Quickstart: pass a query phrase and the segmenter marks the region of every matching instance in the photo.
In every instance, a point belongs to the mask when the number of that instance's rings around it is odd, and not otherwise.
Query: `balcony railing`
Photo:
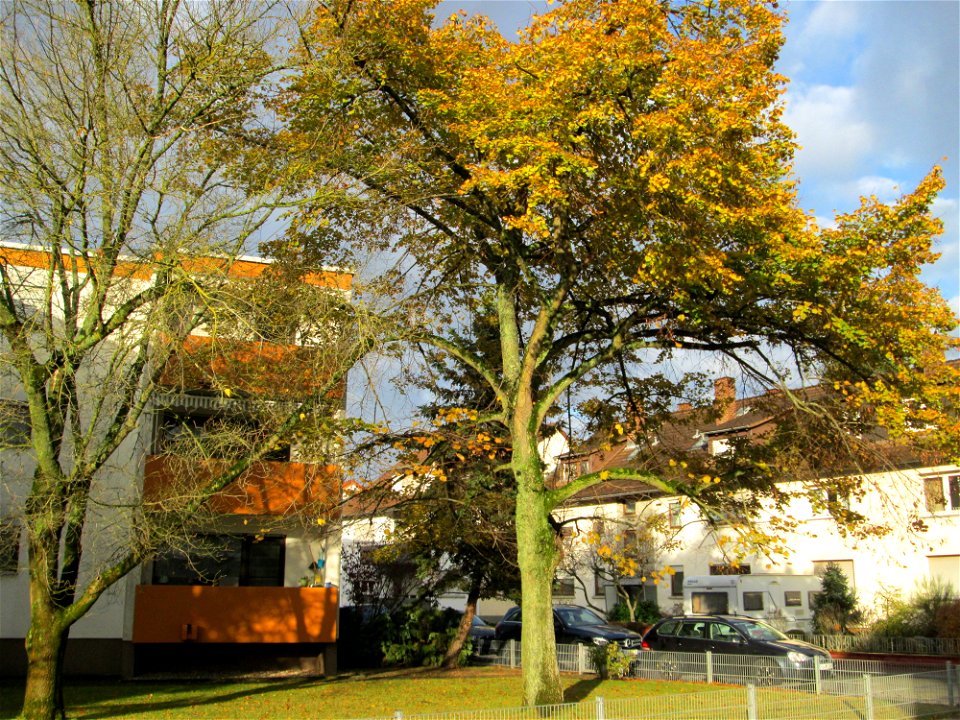
[[[329,354],[316,344],[308,345],[285,344],[273,342],[221,338],[193,335],[185,338],[182,350],[168,360],[160,381],[160,385],[175,391],[203,391],[228,389],[239,397],[245,394],[263,399],[295,401],[313,394],[329,377],[330,369],[325,361]],[[327,394],[330,400],[342,400],[346,383],[341,383]]]
[[[134,614],[133,643],[334,643],[337,637],[338,588],[167,586],[142,585],[137,587]]]
[[[310,507],[317,514],[323,513],[331,520],[338,511],[338,474],[336,466],[286,462],[261,461],[254,464],[235,481],[214,496],[210,502],[211,509],[216,513],[254,515],[283,515]],[[218,474],[228,468],[226,461],[198,460],[156,454],[147,458],[144,474],[144,499],[148,503],[182,502],[192,497]]]

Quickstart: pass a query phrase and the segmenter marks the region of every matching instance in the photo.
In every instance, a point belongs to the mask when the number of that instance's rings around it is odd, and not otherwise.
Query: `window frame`
[[[948,472],[932,475],[922,476],[924,506],[927,512],[931,514],[960,512],[960,472]]]
[[[23,527],[19,519],[6,517],[8,518],[0,518],[0,576],[13,576],[19,574],[19,560],[23,530]]]
[[[17,450],[31,447],[31,427],[29,406],[27,402],[4,399],[0,399],[0,449],[9,450]]]
[[[670,596],[674,598],[683,596],[683,587],[684,573],[683,566],[673,566],[674,572],[671,576],[670,581]]]
[[[668,521],[670,529],[677,529],[682,527],[682,504],[679,500],[674,502],[670,502],[668,506]]]

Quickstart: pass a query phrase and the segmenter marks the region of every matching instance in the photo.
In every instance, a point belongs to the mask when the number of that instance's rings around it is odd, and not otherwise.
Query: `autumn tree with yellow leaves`
[[[773,4],[747,0],[570,0],[533,19],[515,40],[507,40],[483,17],[434,18],[428,0],[329,0],[318,5],[294,59],[300,64],[279,102],[285,126],[270,162],[281,163],[292,187],[334,182],[352,190],[352,207],[306,204],[290,238],[306,247],[333,232],[359,252],[391,248],[411,289],[408,308],[413,341],[439,349],[480,375],[496,398],[488,419],[501,425],[512,450],[506,462],[516,481],[515,522],[522,584],[524,701],[532,705],[562,701],[552,624],[551,582],[561,555],[552,512],[569,497],[600,478],[590,473],[558,488],[547,482],[538,449],[541,427],[557,400],[604,372],[625,391],[597,394],[620,402],[614,414],[630,427],[644,429],[646,387],[680,358],[721,354],[762,385],[783,380],[770,357],[790,355],[797,365],[814,370],[827,364],[854,404],[867,402],[896,431],[914,427],[947,429],[942,392],[955,392],[956,383],[937,384],[954,319],[941,296],[918,281],[918,268],[934,258],[930,241],[941,230],[929,209],[943,182],[936,169],[912,192],[890,206],[866,199],[861,209],[822,230],[796,205],[792,134],[782,121],[784,79],[774,72],[784,19]],[[488,362],[458,340],[457,328],[466,325],[490,294],[499,342],[497,362]],[[699,483],[620,468],[611,477],[640,477],[667,492],[698,499]],[[773,487],[772,474],[748,489],[758,497]],[[720,482],[735,490],[742,478],[730,475]]]

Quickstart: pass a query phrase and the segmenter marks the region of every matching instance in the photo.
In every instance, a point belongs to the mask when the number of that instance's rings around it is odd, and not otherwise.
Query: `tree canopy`
[[[535,18],[510,42],[485,19],[458,14],[437,20],[427,0],[331,0],[318,6],[299,49],[299,66],[279,104],[287,125],[275,141],[288,152],[288,181],[304,186],[331,179],[353,189],[360,212],[306,206],[293,239],[298,243],[320,242],[333,226],[362,253],[385,244],[401,255],[418,291],[410,297],[410,318],[425,320],[414,339],[437,347],[484,378],[497,400],[490,418],[502,425],[511,445],[509,465],[515,477],[518,556],[522,579],[525,701],[546,704],[561,700],[552,633],[550,585],[559,555],[557,534],[549,521],[553,507],[600,476],[590,473],[561,488],[546,483],[537,449],[541,426],[563,393],[600,378],[623,389],[602,393],[617,404],[606,416],[642,428],[650,408],[685,391],[670,364],[718,353],[762,384],[775,385],[787,372],[775,358],[814,372],[829,365],[838,383],[895,429],[948,426],[937,383],[954,318],[942,298],[918,281],[918,267],[934,258],[930,243],[941,227],[928,210],[943,182],[937,168],[911,193],[889,206],[870,198],[831,228],[819,228],[796,204],[792,134],[782,121],[784,78],[774,73],[784,19],[773,4],[747,0],[619,0],[569,0]],[[499,356],[493,364],[460,343],[455,331],[492,298]],[[646,480],[666,490],[696,495],[694,490],[648,474]]]

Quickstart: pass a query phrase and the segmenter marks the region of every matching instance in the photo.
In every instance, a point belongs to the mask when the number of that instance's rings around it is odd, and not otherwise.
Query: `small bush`
[[[888,637],[918,637],[939,638],[960,637],[960,600],[956,599],[952,587],[938,579],[924,579],[918,584],[909,600],[905,601],[895,598],[889,602],[885,617],[869,626],[872,634]]]
[[[618,643],[610,643],[602,645],[594,645],[591,649],[590,655],[593,666],[601,678],[623,678],[630,676],[630,667],[632,660],[632,656],[625,653],[620,647]]]

